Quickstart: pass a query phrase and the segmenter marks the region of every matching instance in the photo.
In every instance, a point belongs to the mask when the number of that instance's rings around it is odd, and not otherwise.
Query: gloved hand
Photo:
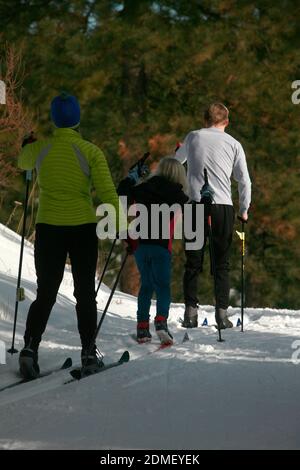
[[[34,136],[34,132],[32,131],[31,130],[30,134],[26,135],[23,140],[22,144],[22,148],[23,147],[28,144],[37,141],[36,137]]]
[[[138,165],[137,164],[134,168],[130,169],[128,173],[128,177],[136,184],[139,179],[140,178],[139,173]]]
[[[140,177],[143,178],[147,176],[150,172],[149,166],[146,164],[141,164],[143,165],[138,165],[139,169],[138,169]]]
[[[139,165],[139,163],[129,170],[128,175],[129,178],[135,182],[136,184],[141,177],[145,177],[148,173],[149,175],[149,167],[145,164]]]

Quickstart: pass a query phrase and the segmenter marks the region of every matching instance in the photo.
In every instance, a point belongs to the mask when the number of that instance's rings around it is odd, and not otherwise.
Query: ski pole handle
[[[245,224],[246,223],[247,225],[248,221],[249,220],[244,220],[241,216],[237,216],[238,220],[242,222],[242,224]]]
[[[148,157],[150,156],[150,152],[146,152],[141,159],[140,159],[129,168],[129,170],[131,170],[135,168],[137,166],[141,167],[145,162]]]
[[[25,291],[23,287],[18,287],[16,291],[16,299],[19,303],[20,302],[25,300]]]

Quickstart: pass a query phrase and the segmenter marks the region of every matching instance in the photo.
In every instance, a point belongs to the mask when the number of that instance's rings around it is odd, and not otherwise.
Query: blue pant
[[[139,247],[135,253],[135,257],[141,278],[141,285],[138,297],[138,305],[137,318],[138,322],[149,320],[149,315],[153,293],[155,292],[157,301],[157,315],[163,316],[167,318],[169,313],[169,308],[171,300],[170,284],[171,276],[171,255],[167,249],[158,245],[154,245],[140,244]]]

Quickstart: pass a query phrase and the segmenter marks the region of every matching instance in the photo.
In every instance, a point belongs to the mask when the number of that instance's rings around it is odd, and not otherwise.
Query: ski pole
[[[87,357],[85,362],[82,366],[82,371],[84,368],[88,360],[88,356],[89,356],[94,346],[95,342],[100,330],[105,317],[116,289],[122,272],[126,262],[129,254],[128,251],[127,251],[120,268],[112,288],[108,299],[99,322],[92,339],[90,345],[88,349]]]
[[[239,237],[241,241],[241,332],[244,332],[244,309],[245,287],[245,280],[244,276],[245,266],[245,223],[248,223],[244,219],[239,216],[238,217],[238,218],[241,222],[242,226],[242,230],[241,232],[237,231],[236,232]]]
[[[32,177],[32,170],[28,170],[26,173],[26,191],[24,208],[23,221],[22,234],[20,252],[17,283],[16,294],[15,309],[13,330],[12,343],[11,348],[7,351],[12,354],[19,352],[14,346],[15,342],[15,336],[19,302],[25,299],[24,290],[20,285],[21,283],[21,276],[23,260],[23,256],[25,236],[26,224],[28,206],[29,188]]]
[[[207,221],[208,221],[209,244],[210,258],[211,262],[211,266],[214,282],[214,289],[215,299],[217,299],[217,295],[216,284],[217,280],[216,279],[216,272],[215,257],[213,244],[212,229],[211,214],[210,205],[209,207],[209,212]],[[224,339],[222,339],[220,327],[218,323],[218,336],[219,334],[218,342],[224,342]]]
[[[115,238],[113,242],[109,253],[103,269],[99,282],[97,288],[96,293],[96,297],[97,295],[103,280],[105,273],[111,257],[117,239]]]

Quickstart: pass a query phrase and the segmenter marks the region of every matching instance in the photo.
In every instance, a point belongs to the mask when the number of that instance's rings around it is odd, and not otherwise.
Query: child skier
[[[170,237],[166,239],[162,237],[162,226],[159,227],[159,239],[151,238],[151,217],[151,206],[165,204],[171,206],[177,203],[183,206],[189,199],[185,192],[187,188],[187,182],[184,168],[177,160],[171,157],[166,157],[160,161],[157,171],[144,182],[136,185],[138,178],[137,170],[129,171],[129,176],[120,183],[118,189],[119,195],[126,195],[131,202],[142,204],[148,209],[148,238],[140,237],[137,248],[134,253],[141,280],[141,284],[138,298],[137,321],[137,342],[142,343],[150,341],[152,337],[149,328],[149,315],[153,293],[155,292],[157,301],[156,314],[154,322],[156,332],[162,344],[168,345],[173,343],[173,338],[168,329],[167,322],[171,297],[170,289],[171,273],[171,257],[173,230],[175,221],[173,213],[170,218]]]

